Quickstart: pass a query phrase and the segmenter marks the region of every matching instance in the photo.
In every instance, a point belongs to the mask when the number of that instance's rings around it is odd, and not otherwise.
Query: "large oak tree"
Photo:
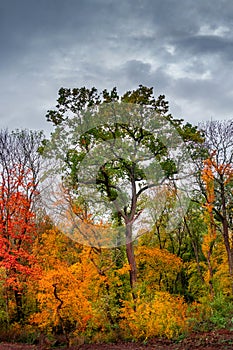
[[[202,142],[202,138],[196,127],[189,124],[184,124],[182,119],[174,119],[169,112],[169,107],[164,95],[154,98],[153,89],[140,85],[137,90],[128,91],[120,97],[115,87],[110,91],[105,90],[100,93],[94,87],[90,89],[84,87],[71,89],[65,88],[60,89],[55,110],[48,111],[46,119],[56,127],[50,140],[44,143],[50,150],[50,157],[64,160],[61,169],[63,176],[63,185],[70,190],[73,201],[93,212],[94,206],[98,199],[89,195],[89,203],[83,195],[85,186],[92,186],[105,200],[111,204],[110,216],[112,221],[117,225],[124,228],[124,242],[127,257],[130,268],[130,283],[133,291],[137,278],[137,274],[133,243],[135,237],[132,226],[144,210],[150,196],[149,190],[167,181],[174,184],[177,176],[186,163],[187,154],[184,150],[183,145],[192,148],[197,142]],[[98,167],[98,171],[93,171],[93,163],[85,161],[91,153]],[[108,113],[112,113],[111,122],[105,118]],[[102,149],[98,147],[101,144],[105,145]]]

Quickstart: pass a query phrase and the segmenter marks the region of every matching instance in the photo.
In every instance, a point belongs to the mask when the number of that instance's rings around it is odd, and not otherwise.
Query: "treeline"
[[[45,339],[48,344],[79,344],[85,342],[106,342],[121,339],[129,340],[146,339],[155,336],[177,338],[195,330],[232,327],[233,307],[233,242],[232,238],[233,220],[233,120],[205,122],[197,127],[171,116],[165,96],[154,97],[152,88],[141,86],[136,90],[127,92],[119,97],[117,90],[99,92],[94,88],[60,89],[56,109],[47,112],[47,120],[53,123],[55,129],[47,140],[42,133],[26,130],[0,131],[0,340],[12,340],[32,343]]]

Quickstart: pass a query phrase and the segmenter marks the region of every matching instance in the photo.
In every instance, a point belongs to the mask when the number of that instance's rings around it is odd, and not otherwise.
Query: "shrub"
[[[150,338],[156,336],[164,336],[168,338],[176,338],[189,331],[188,306],[184,301],[183,297],[173,296],[167,292],[157,292],[153,300],[149,301],[139,297],[138,298],[135,304],[128,302],[124,302],[124,307],[121,314],[122,320],[120,323],[120,327],[125,338],[137,340]]]

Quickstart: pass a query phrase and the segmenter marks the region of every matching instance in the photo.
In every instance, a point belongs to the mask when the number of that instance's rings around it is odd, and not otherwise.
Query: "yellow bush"
[[[120,327],[123,333],[126,338],[133,338],[136,340],[150,338],[156,336],[165,336],[168,338],[175,338],[184,333],[189,332],[188,306],[184,301],[182,297],[173,296],[167,292],[157,292],[153,300],[151,301],[142,300],[139,295],[135,306],[129,302],[124,302],[124,307],[121,314],[122,320],[120,324]]]

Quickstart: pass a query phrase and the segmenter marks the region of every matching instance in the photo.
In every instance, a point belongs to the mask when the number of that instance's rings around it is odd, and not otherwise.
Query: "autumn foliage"
[[[1,163],[0,168],[0,340],[10,340],[34,343],[40,343],[46,347],[78,345],[90,342],[113,342],[118,340],[145,341],[154,337],[164,337],[177,340],[191,332],[222,328],[232,328],[233,302],[232,282],[233,242],[232,238],[233,178],[232,163],[219,160],[216,152],[211,152],[201,160],[199,172],[197,176],[201,188],[194,194],[189,206],[176,226],[167,225],[170,213],[177,214],[174,204],[177,198],[178,189],[174,186],[162,186],[157,191],[157,202],[150,205],[155,207],[163,201],[164,208],[159,213],[146,231],[132,243],[135,262],[134,270],[136,279],[132,285],[132,265],[127,254],[127,247],[123,245],[110,248],[104,248],[111,239],[112,229],[125,224],[119,216],[107,221],[101,218],[97,220],[93,213],[82,198],[72,198],[73,191],[61,192],[62,198],[71,204],[66,212],[61,226],[56,224],[40,201],[40,191],[43,186],[38,179],[39,167],[34,165],[38,158],[38,142],[28,152],[26,145],[35,142],[26,133],[13,135],[8,146],[15,140],[27,140],[22,148],[14,146],[11,153],[1,140],[8,140],[5,132],[4,137],[0,134]],[[66,230],[69,223],[76,227],[71,236]],[[56,202],[57,210],[63,202]],[[91,246],[88,240],[99,244]],[[22,157],[24,151],[26,156]]]
[[[148,234],[141,237],[135,245],[135,255],[137,263],[138,278],[134,293],[136,298],[132,298],[129,274],[130,266],[127,261],[124,247],[109,249],[86,247],[63,234],[47,216],[37,218],[33,205],[34,197],[37,193],[30,168],[26,172],[16,165],[8,174],[7,185],[2,172],[1,180],[0,216],[1,234],[1,304],[6,311],[1,316],[2,323],[7,328],[17,329],[20,335],[20,329],[35,338],[45,336],[51,339],[61,339],[66,344],[80,344],[85,341],[112,341],[120,338],[130,340],[144,340],[157,336],[164,336],[168,338],[175,338],[188,333],[200,322],[207,322],[215,312],[215,306],[205,302],[209,298],[214,301],[215,293],[229,294],[230,283],[227,274],[227,259],[223,243],[218,236],[217,227],[213,213],[215,197],[214,188],[214,179],[211,169],[210,162],[206,160],[203,168],[202,177],[206,190],[206,201],[200,209],[202,224],[199,267],[202,275],[199,276],[192,242],[194,238],[191,234],[192,227],[187,231],[187,225],[194,225],[191,221],[172,232],[167,232],[162,218]],[[107,226],[100,222],[96,227],[97,231],[109,230]],[[205,284],[196,295],[194,286],[200,282]],[[76,206],[74,212],[80,219],[84,213]]]

